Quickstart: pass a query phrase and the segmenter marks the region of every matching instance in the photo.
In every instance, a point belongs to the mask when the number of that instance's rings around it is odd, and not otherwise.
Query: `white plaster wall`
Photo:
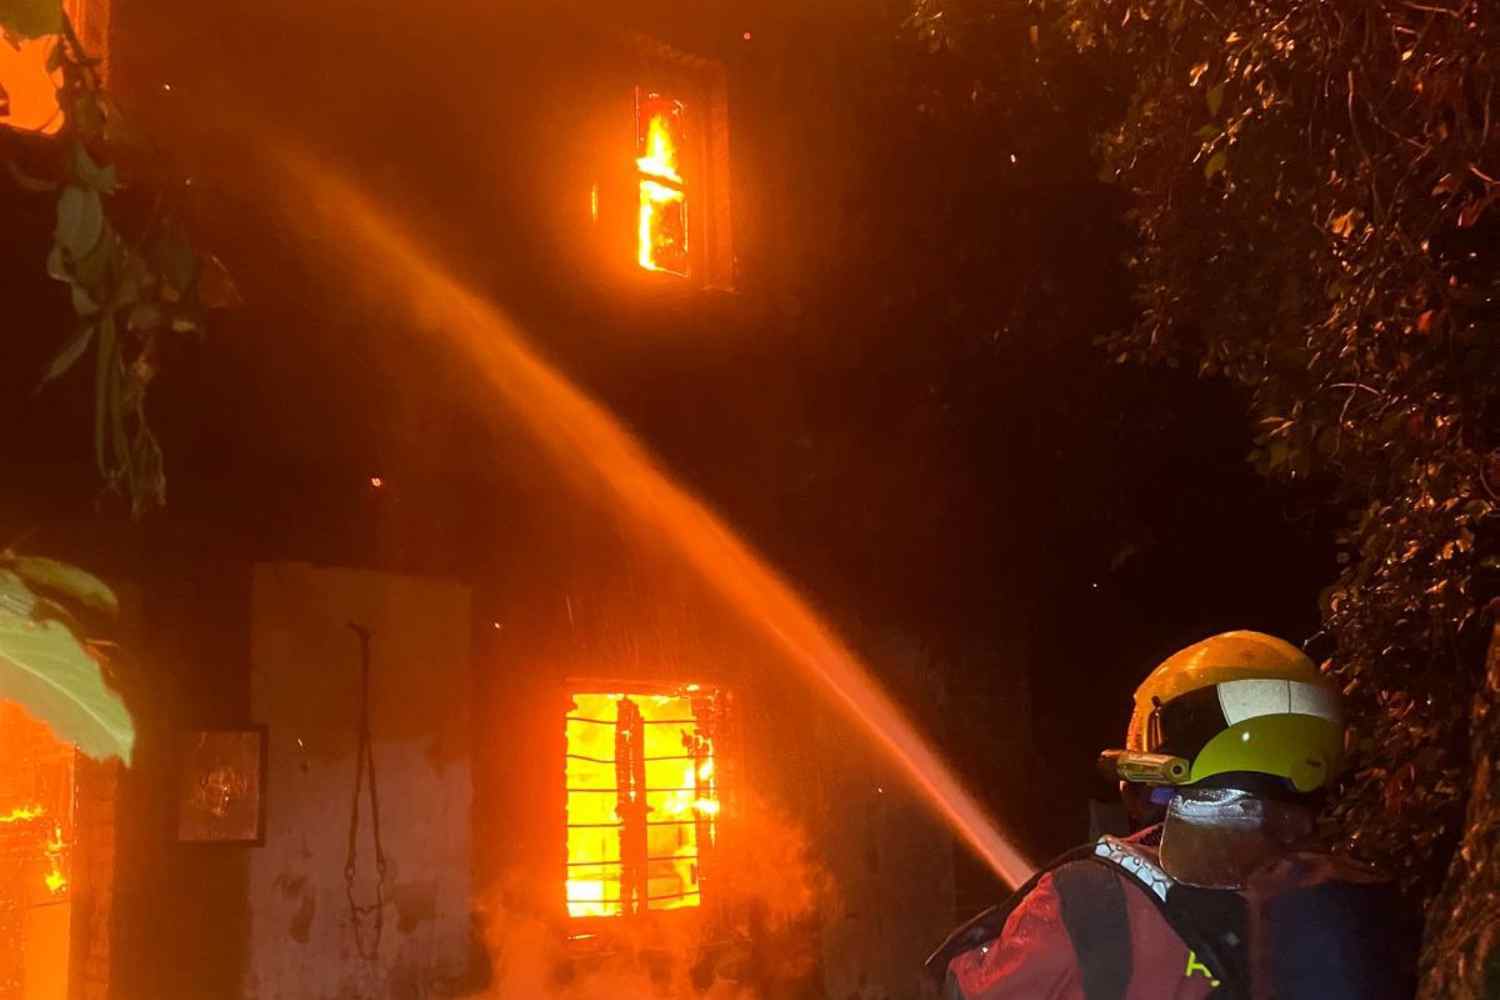
[[[250,943],[243,995],[250,1000],[409,1000],[446,995],[472,958],[470,704],[470,595],[456,583],[298,564],[256,566],[252,600],[252,703],[255,720],[269,725],[266,846],[250,849]],[[375,961],[362,960],[356,949],[344,876],[353,789],[359,700],[359,645],[347,623],[358,622],[374,631],[371,684],[372,716],[383,841],[388,862],[383,938]],[[368,799],[362,797],[357,898],[363,904],[373,899],[375,870]]]

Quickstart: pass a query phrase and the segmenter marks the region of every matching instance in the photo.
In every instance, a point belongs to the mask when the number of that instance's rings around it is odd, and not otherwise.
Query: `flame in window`
[[[567,718],[567,852],[566,905],[573,917],[605,917],[699,906],[705,862],[715,843],[719,802],[712,741],[700,717],[711,702],[711,695],[677,691],[657,694],[580,693],[573,696],[573,711]]]
[[[51,826],[51,837],[44,835],[40,850],[49,870],[43,875],[43,881],[50,894],[58,895],[68,887],[68,881],[63,871],[63,861],[67,846],[61,824],[54,822]],[[17,806],[0,817],[0,824],[7,825],[32,823],[46,816],[46,809],[38,804]]]
[[[27,822],[39,818],[45,814],[45,809],[39,805],[30,805],[14,808],[8,813],[0,817],[0,824],[9,824],[21,822]]]
[[[684,106],[679,102],[652,93],[644,98],[637,94],[637,167],[639,175],[638,262],[643,269],[686,275],[688,270],[687,200],[681,160],[683,145]]]
[[[62,860],[66,846],[61,825],[53,823],[53,835],[44,845],[43,849],[49,870],[44,876],[44,883],[51,894],[58,895],[68,887],[68,881],[62,870]]]

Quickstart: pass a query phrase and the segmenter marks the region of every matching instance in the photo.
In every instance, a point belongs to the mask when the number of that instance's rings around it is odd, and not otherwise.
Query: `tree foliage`
[[[114,159],[133,152],[151,155],[101,83],[98,60],[87,54],[57,0],[29,0],[6,8],[0,26],[7,37],[54,37],[47,68],[59,79],[58,100],[64,123],[57,138],[46,140],[46,176],[34,176],[13,157],[6,161],[10,177],[24,192],[56,197],[56,226],[46,265],[48,275],[68,286],[72,305],[71,330],[40,378],[43,384],[64,376],[93,348],[95,389],[94,453],[107,488],[124,493],[136,515],[165,502],[166,479],[162,452],[145,412],[147,391],[159,368],[164,338],[200,331],[204,309],[235,304],[239,296],[216,257],[195,252],[167,186],[158,186],[143,209],[115,212],[111,203],[125,190]]]
[[[1188,365],[1245,386],[1259,434],[1252,460],[1268,475],[1311,482],[1347,514],[1342,573],[1322,597],[1332,671],[1343,681],[1355,716],[1352,774],[1329,819],[1351,848],[1388,866],[1424,896],[1434,891],[1462,820],[1470,713],[1487,633],[1477,612],[1493,587],[1500,483],[1500,423],[1494,375],[1500,358],[1500,127],[1494,122],[1500,31],[1493,6],[1476,0],[1239,0],[1210,4],[1189,0],[917,0],[910,27],[928,47],[971,61],[999,24],[1022,24],[1042,78],[1082,53],[1106,68],[1113,92],[1098,95],[1111,114],[1095,131],[1103,174],[1128,190],[1138,239],[1129,260],[1138,306],[1137,323],[1100,339],[1116,360]]]

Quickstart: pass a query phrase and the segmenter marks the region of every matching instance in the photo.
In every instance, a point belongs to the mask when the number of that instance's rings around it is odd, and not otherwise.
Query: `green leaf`
[[[1216,138],[1224,132],[1218,125],[1211,124],[1200,127],[1195,134],[1200,140],[1208,141]]]
[[[56,620],[39,621],[29,613],[37,602],[18,575],[7,570],[0,570],[0,697],[13,700],[35,718],[47,724],[57,738],[76,745],[83,753],[98,760],[119,756],[128,766],[133,752],[134,730],[130,714],[118,696],[105,685],[99,664],[67,626]]]
[[[105,614],[112,618],[118,617],[119,609],[117,598],[111,589],[99,578],[78,567],[49,558],[33,556],[13,556],[8,561],[8,566],[28,587]]]
[[[1206,179],[1210,179],[1227,168],[1228,158],[1227,150],[1221,149],[1213,154],[1204,166],[1204,175]]]
[[[179,296],[187,292],[196,278],[198,263],[190,243],[177,224],[169,224],[163,236],[156,244],[154,256],[157,270],[166,284]]]
[[[127,323],[128,330],[143,332],[155,329],[162,323],[162,312],[159,306],[152,302],[138,302],[131,311]]]
[[[98,314],[99,306],[86,289],[74,283],[70,289],[71,298],[75,311],[78,316],[86,318]]]
[[[95,331],[95,324],[82,324],[77,332],[49,363],[42,376],[41,383],[45,384],[61,376],[71,369],[87,349]]]
[[[72,158],[71,173],[74,180],[82,188],[104,194],[114,194],[118,184],[116,169],[113,164],[102,167],[95,162],[82,142],[76,140],[72,145]]]
[[[57,34],[62,30],[62,0],[5,0],[0,5],[0,29],[7,33],[27,39]]]
[[[56,242],[71,254],[75,260],[85,256],[97,246],[104,229],[104,219],[102,205],[98,192],[69,185],[59,197],[55,235]]]
[[[54,243],[48,255],[46,262],[47,274],[53,279],[64,282],[71,282],[73,278],[67,267],[61,247]]]
[[[7,160],[5,165],[13,181],[24,191],[32,193],[44,193],[58,191],[59,185],[55,182],[33,177],[22,169],[13,161]],[[3,98],[3,89],[0,89],[0,98]],[[0,116],[4,115],[4,111],[0,111]],[[2,106],[4,100],[0,100]]]
[[[1208,108],[1211,115],[1217,116],[1221,108],[1224,96],[1225,82],[1220,82],[1207,90],[1205,96]]]
[[[120,240],[106,219],[101,237],[92,250],[74,261],[72,280],[89,290],[96,299],[104,300],[109,294],[110,280],[114,273],[117,253],[120,247]]]
[[[100,324],[98,349],[96,355],[96,384],[94,441],[96,460],[100,473],[108,480],[110,475],[105,434],[109,424],[109,414],[113,397],[113,384],[117,376],[116,345],[115,330],[112,315],[106,314]]]

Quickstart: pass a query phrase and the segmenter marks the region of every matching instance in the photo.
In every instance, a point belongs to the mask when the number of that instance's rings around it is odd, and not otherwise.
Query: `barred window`
[[[565,903],[572,917],[613,917],[700,906],[717,839],[720,801],[714,737],[717,693],[691,685],[685,687],[573,693],[566,723],[567,874]]]

